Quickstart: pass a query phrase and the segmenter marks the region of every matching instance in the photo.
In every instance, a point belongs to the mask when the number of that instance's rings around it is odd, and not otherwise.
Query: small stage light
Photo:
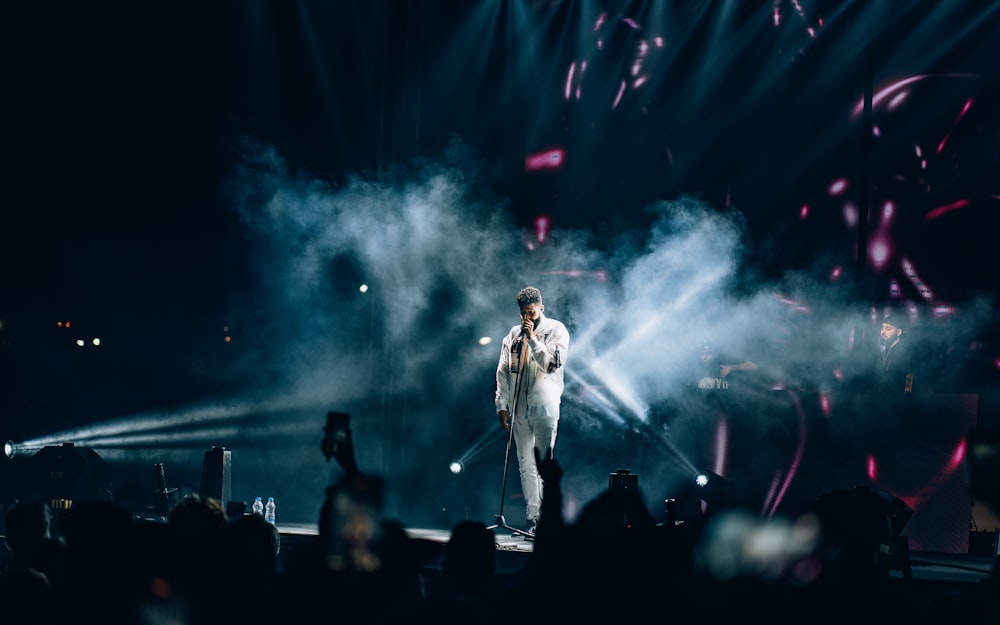
[[[730,485],[727,480],[720,475],[710,471],[702,471],[695,475],[694,482],[697,488],[697,497],[701,500],[709,507],[716,508],[727,507],[730,503]]]
[[[7,440],[4,445],[4,453],[7,458],[13,458],[16,454],[16,447],[13,441]]]
[[[460,474],[464,472],[464,465],[461,461],[456,459],[451,461],[449,465],[449,470],[452,474],[456,475]]]

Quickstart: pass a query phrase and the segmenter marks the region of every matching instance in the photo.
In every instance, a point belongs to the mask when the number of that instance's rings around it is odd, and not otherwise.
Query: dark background
[[[413,0],[396,2],[4,3],[2,9],[4,205],[0,247],[0,404],[3,439],[91,446],[113,466],[116,498],[144,502],[156,485],[150,465],[163,461],[173,485],[197,489],[203,451],[215,444],[233,450],[233,499],[275,495],[286,521],[312,521],[323,488],[339,471],[319,453],[326,411],[350,411],[362,464],[391,478],[391,510],[411,522],[446,525],[462,515],[491,520],[500,502],[504,438],[495,424],[492,400],[496,345],[516,319],[515,292],[529,282],[543,287],[548,311],[573,332],[559,445],[571,501],[584,502],[622,465],[637,471],[655,513],[688,469],[658,442],[662,423],[693,412],[680,399],[683,362],[707,338],[761,364],[761,384],[782,395],[776,405],[803,403],[803,424],[762,453],[791,454],[801,433],[819,468],[824,450],[841,447],[845,458],[866,458],[865,425],[885,421],[865,394],[878,314],[905,310],[929,363],[922,405],[960,405],[934,440],[959,438],[974,400],[973,423],[993,420],[997,382],[995,245],[998,238],[998,8],[973,2],[590,2]],[[796,482],[797,501],[865,479],[821,476],[820,468]],[[24,454],[1,465],[7,499],[30,492]],[[559,167],[528,168],[529,156],[559,149]],[[465,475],[449,476],[446,461],[471,453]],[[513,467],[506,500],[516,518],[519,491]],[[771,412],[776,402],[756,396],[752,415]],[[693,440],[677,440],[682,455],[698,456]],[[893,453],[898,472],[919,459]],[[903,487],[886,478],[872,484],[889,492]]]

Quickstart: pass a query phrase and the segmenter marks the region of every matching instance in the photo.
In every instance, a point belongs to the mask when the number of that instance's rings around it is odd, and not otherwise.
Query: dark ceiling
[[[740,210],[753,238],[749,259],[758,275],[773,278],[791,270],[828,271],[836,265],[862,279],[862,299],[877,297],[893,278],[869,268],[867,219],[891,201],[900,215],[894,242],[920,264],[923,280],[949,301],[998,286],[990,261],[997,238],[997,8],[991,4],[910,0],[901,2],[765,1],[604,2],[419,0],[338,2],[6,2],[2,10],[4,197],[2,316],[18,347],[15,370],[39,333],[64,317],[97,329],[127,324],[164,348],[194,342],[244,301],[259,277],[249,266],[253,249],[225,192],[246,137],[276,148],[291,171],[337,186],[353,175],[439,158],[460,140],[515,224],[529,230],[545,215],[552,227],[588,231],[609,249],[653,222],[649,205],[692,193],[720,210]],[[526,170],[528,155],[562,149],[562,168]],[[864,109],[864,99],[906,79],[911,81]],[[881,133],[871,138],[861,131],[868,114]],[[837,180],[847,181],[846,197],[830,193]],[[860,213],[860,227],[844,216],[852,206]]]

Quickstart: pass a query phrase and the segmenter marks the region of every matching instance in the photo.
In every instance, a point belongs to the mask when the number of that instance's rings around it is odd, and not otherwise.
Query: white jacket
[[[521,341],[521,324],[514,325],[502,341],[501,353],[496,373],[496,389],[495,404],[497,412],[505,409],[513,415],[515,407],[518,415],[524,414],[527,407],[542,406],[558,407],[564,387],[564,366],[569,344],[569,333],[563,323],[546,317],[542,314],[534,331],[535,338],[529,341]],[[524,406],[516,405],[514,394],[519,382],[519,350],[526,346],[530,351],[530,358],[527,354],[522,361],[527,363],[527,369],[520,377],[522,403],[527,402]]]

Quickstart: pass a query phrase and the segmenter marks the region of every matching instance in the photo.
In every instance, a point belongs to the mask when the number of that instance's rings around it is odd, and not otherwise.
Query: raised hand
[[[549,483],[550,481],[553,486],[560,482],[563,475],[562,467],[554,457],[554,450],[549,448],[543,457],[539,452],[535,447],[534,454],[538,472],[544,483]]]

